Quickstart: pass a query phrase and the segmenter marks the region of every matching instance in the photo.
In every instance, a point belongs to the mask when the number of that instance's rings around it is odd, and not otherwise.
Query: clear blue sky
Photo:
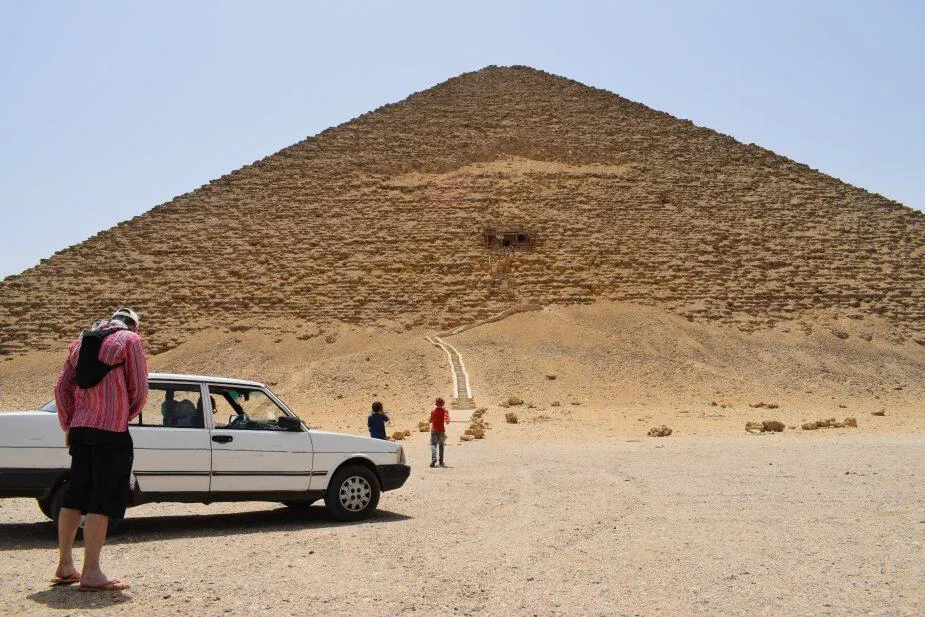
[[[839,178],[922,210],[925,200],[925,2],[776,0],[584,2],[273,2],[52,2],[0,0],[0,211],[4,232],[0,253],[0,276],[18,272],[56,251],[303,138],[456,75],[491,64],[524,64],[579,80],[770,149]]]

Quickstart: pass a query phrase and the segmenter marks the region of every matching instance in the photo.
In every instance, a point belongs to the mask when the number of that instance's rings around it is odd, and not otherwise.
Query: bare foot
[[[94,570],[86,570],[81,574],[79,582],[81,586],[90,587],[98,587],[103,586],[108,582],[116,579],[111,579],[99,569]]]
[[[54,575],[55,580],[75,580],[79,578],[81,573],[76,568],[72,562],[67,562],[65,563],[59,563]]]
[[[86,584],[81,582],[78,587],[83,591],[122,591],[130,588],[130,584],[121,582],[119,579],[111,579],[99,584]]]

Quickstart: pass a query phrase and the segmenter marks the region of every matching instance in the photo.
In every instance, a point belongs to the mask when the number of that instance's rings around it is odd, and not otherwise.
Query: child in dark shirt
[[[384,440],[387,439],[385,424],[391,420],[383,411],[383,404],[377,401],[372,404],[372,412],[368,417],[367,421],[370,437]]]

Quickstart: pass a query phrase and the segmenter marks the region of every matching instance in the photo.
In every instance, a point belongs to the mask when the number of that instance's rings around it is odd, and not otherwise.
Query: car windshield
[[[39,410],[42,411],[57,413],[56,401],[53,399],[40,407]]]

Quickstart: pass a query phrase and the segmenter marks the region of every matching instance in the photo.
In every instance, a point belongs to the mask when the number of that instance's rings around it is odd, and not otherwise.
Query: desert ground
[[[374,518],[360,524],[333,524],[319,504],[301,514],[274,503],[194,505],[152,504],[133,509],[105,552],[107,571],[135,585],[126,593],[89,594],[47,585],[56,558],[53,531],[31,499],[0,500],[0,613],[5,614],[396,615],[921,615],[923,598],[925,352],[920,344],[889,340],[889,324],[840,322],[824,315],[755,333],[701,324],[653,307],[603,301],[588,306],[550,307],[520,313],[444,337],[462,354],[486,428],[485,439],[461,442],[472,412],[451,410],[447,469],[430,469],[426,433],[416,431],[436,395],[448,396],[452,384],[448,358],[419,331],[390,324],[327,327],[301,338],[279,323],[202,334],[149,360],[153,371],[226,375],[265,381],[314,427],[363,434],[370,401],[381,399],[392,416],[391,431],[412,431],[403,442],[414,470],[405,487],[384,495]],[[0,408],[30,408],[47,400],[61,359],[55,353],[36,352],[0,365]],[[786,427],[782,433],[746,434],[746,421],[780,420]],[[854,417],[858,425],[803,431],[808,420]],[[673,430],[669,437],[648,437],[648,430],[665,424]]]
[[[447,469],[428,469],[425,446],[409,446],[413,474],[404,488],[385,494],[375,517],[360,524],[333,524],[318,505],[303,515],[273,503],[197,505],[153,504],[133,509],[106,549],[106,568],[135,585],[128,592],[97,594],[47,586],[56,555],[50,522],[44,521],[32,499],[0,501],[0,610],[3,614],[108,615],[732,615],[921,615],[923,608],[923,439],[919,436],[860,435],[830,430],[827,434],[647,439],[594,439],[585,444],[508,444],[497,440],[450,446]]]

